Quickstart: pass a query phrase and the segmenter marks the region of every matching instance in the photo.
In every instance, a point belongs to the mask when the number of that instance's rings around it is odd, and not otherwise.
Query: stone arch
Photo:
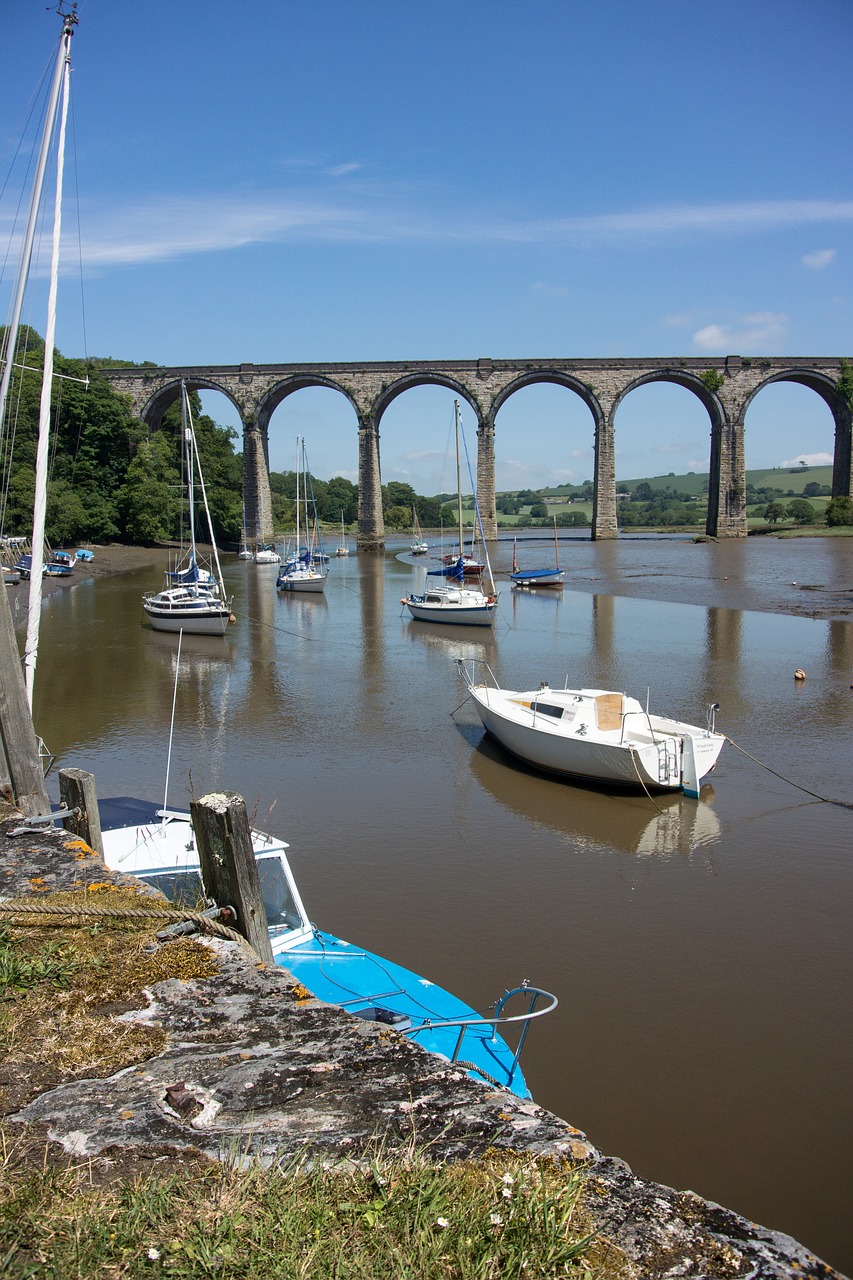
[[[534,369],[520,374],[505,385],[495,397],[490,409],[490,414],[493,420],[499,410],[513,394],[528,386],[545,383],[563,387],[579,396],[592,414],[595,430],[603,418],[603,411],[600,402],[592,389],[585,383],[571,375],[558,370],[542,369]]]
[[[354,410],[359,431],[359,476],[365,464],[362,454],[362,412],[356,396],[338,379],[312,370],[306,370],[271,382],[257,400],[254,421],[250,432],[248,423],[244,432],[244,459],[252,451],[254,462],[254,483],[258,494],[268,502],[269,510],[267,539],[273,537],[272,504],[269,477],[269,426],[272,415],[290,396],[301,390],[323,388],[341,394]],[[359,542],[361,539],[362,517],[362,489],[367,487],[359,483]],[[244,465],[244,484],[246,488],[246,507],[248,512],[251,506]]]
[[[149,434],[159,429],[166,411],[180,396],[181,381],[185,382],[189,391],[212,390],[221,393],[233,406],[243,422],[242,407],[227,388],[214,379],[200,377],[170,378],[161,384],[142,405],[139,416],[148,428]]]
[[[298,391],[314,388],[324,388],[340,393],[351,405],[357,417],[361,417],[361,409],[354,395],[339,381],[331,377],[313,373],[296,374],[276,382],[266,390],[258,402],[256,423],[264,438],[268,442],[269,423],[273,413],[288,397]]]
[[[425,371],[416,371],[402,376],[383,387],[373,403],[373,410],[378,424],[390,405],[404,393],[419,386],[441,386],[452,392],[466,402],[476,415],[479,429],[484,417],[484,409],[478,399],[465,383],[445,373]]]
[[[828,407],[833,418],[835,435],[832,480],[832,497],[849,497],[853,492],[853,450],[851,446],[851,430],[853,426],[853,413],[836,380],[820,370],[794,367],[769,374],[748,392],[743,401],[741,412],[744,416],[750,406],[764,389],[773,384],[787,382],[802,386],[818,395]]]
[[[743,536],[746,532],[746,484],[742,413],[732,416],[723,400],[725,385],[724,376],[714,369],[714,361],[709,361],[709,370],[718,374],[707,386],[702,373],[676,368],[659,368],[639,374],[623,386],[615,397],[611,412],[612,416],[633,390],[654,383],[667,383],[684,388],[698,399],[708,414],[710,423],[709,483],[705,533],[712,537]]]

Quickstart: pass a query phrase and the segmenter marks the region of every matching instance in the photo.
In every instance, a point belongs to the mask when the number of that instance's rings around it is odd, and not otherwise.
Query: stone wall
[[[215,1160],[233,1156],[268,1163],[309,1147],[324,1156],[356,1158],[380,1140],[388,1154],[410,1150],[414,1135],[421,1153],[437,1161],[476,1157],[495,1147],[553,1157],[587,1172],[585,1203],[601,1236],[617,1245],[635,1277],[835,1277],[839,1275],[791,1238],[763,1228],[701,1198],[637,1178],[623,1161],[602,1155],[579,1129],[532,1103],[483,1083],[395,1032],[314,1000],[283,968],[268,968],[234,942],[206,937],[195,944],[215,951],[220,971],[210,978],[169,979],[153,986],[143,1007],[103,1012],[104,1038],[116,1019],[159,1026],[168,1037],[163,1050],[143,1062],[102,1078],[64,1078],[39,1087],[18,1081],[18,1102],[7,1106],[4,1123],[47,1135],[47,1161],[64,1168],[69,1162],[108,1163],[121,1151],[137,1173],[142,1157],[181,1162],[201,1154]],[[143,889],[132,877],[111,874],[89,847],[57,830],[7,837],[22,817],[7,806],[0,808],[0,841],[5,852],[0,874],[0,899],[31,897],[106,882]]]

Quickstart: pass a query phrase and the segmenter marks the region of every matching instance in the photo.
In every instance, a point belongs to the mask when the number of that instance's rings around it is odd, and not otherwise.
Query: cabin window
[[[153,874],[139,875],[139,879],[162,893],[171,902],[178,906],[196,910],[204,909],[206,905],[204,892],[199,872],[195,870],[160,872]]]
[[[558,719],[562,717],[564,712],[564,708],[550,704],[546,704],[538,701],[534,703],[534,709],[537,714],[543,714]]]
[[[257,861],[262,896],[268,925],[272,927],[280,927],[284,925],[296,929],[303,927],[304,922],[294,899],[292,891],[281,860],[277,858],[267,857]]]

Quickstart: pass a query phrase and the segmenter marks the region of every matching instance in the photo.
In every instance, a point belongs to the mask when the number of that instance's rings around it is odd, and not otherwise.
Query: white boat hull
[[[218,597],[206,592],[196,594],[188,589],[175,588],[143,597],[143,609],[153,628],[158,631],[199,635],[224,635],[232,618],[230,601],[224,602]]]
[[[277,589],[283,591],[306,593],[323,593],[328,574],[311,572],[297,572],[292,574],[280,574],[276,583]]]
[[[469,684],[469,690],[485,729],[508,751],[527,763],[547,772],[612,785],[653,790],[678,791],[697,796],[701,779],[714,768],[725,738],[720,733],[646,713],[636,700],[625,695],[599,690],[553,690],[544,685],[540,690],[521,692]]]
[[[421,596],[412,595],[402,600],[412,617],[419,621],[446,624],[492,626],[497,607],[497,596],[485,596],[483,592],[461,588],[439,588],[428,590]]]

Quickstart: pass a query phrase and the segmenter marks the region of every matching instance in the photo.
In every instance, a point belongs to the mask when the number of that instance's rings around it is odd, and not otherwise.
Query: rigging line
[[[726,735],[723,735],[726,742],[776,777],[817,800],[835,806],[853,810],[853,802],[847,802],[823,796],[798,784],[791,779],[773,769],[762,761],[758,759]]]

